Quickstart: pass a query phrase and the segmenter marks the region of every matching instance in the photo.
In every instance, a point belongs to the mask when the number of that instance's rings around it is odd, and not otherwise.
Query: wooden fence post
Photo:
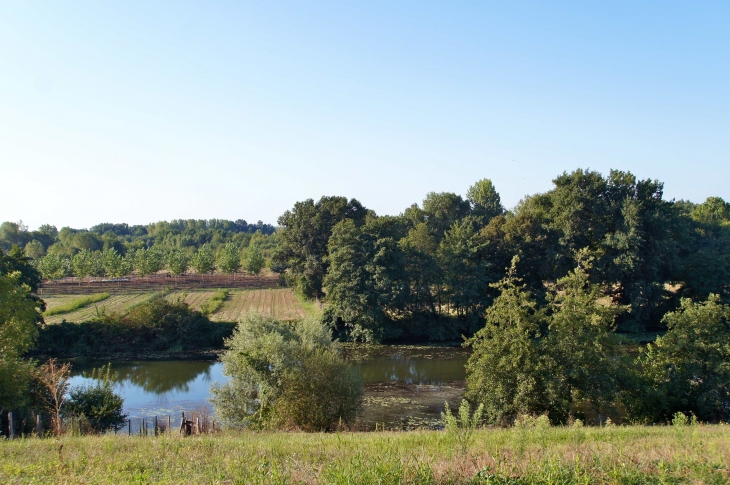
[[[10,439],[13,439],[14,437],[13,415],[13,413],[12,412],[8,412],[8,435]]]
[[[128,435],[131,436],[131,417],[128,421]]]
[[[37,436],[38,438],[42,438],[42,430],[41,419],[41,415],[40,413],[36,415],[36,426]]]
[[[159,417],[155,416],[155,426],[154,435],[157,436],[158,434],[158,418]]]
[[[168,415],[168,434],[171,434],[171,417],[172,416]]]

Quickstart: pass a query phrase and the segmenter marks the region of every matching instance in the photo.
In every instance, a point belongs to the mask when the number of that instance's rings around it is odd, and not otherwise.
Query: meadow
[[[100,436],[62,437],[61,461],[56,440],[29,438],[0,442],[0,482],[11,484],[49,483],[89,484],[154,483],[282,484],[289,483],[324,484],[648,484],[687,483],[725,484],[730,480],[730,427],[726,425],[697,425],[693,426],[634,426],[514,428],[478,429],[465,453],[452,435],[444,431],[306,434],[297,432],[283,433],[227,432],[183,438],[176,433],[155,437]]]
[[[286,320],[301,318],[316,310],[313,304],[307,302],[303,304],[296,298],[291,288],[266,288],[264,289],[227,289],[227,296],[220,307],[210,317],[211,321],[228,322],[237,322],[246,312],[253,311],[262,313]],[[47,324],[55,324],[64,321],[78,323],[93,319],[102,311],[124,315],[138,305],[160,296],[160,291],[137,291],[124,293],[115,293],[97,302],[90,302],[78,308],[73,308],[72,304],[86,297],[75,295],[61,295],[43,296],[48,309],[53,315],[44,317]],[[200,310],[203,305],[220,290],[214,289],[173,291],[164,297],[172,302],[182,298],[193,310]],[[57,312],[64,307],[70,308],[70,311]]]

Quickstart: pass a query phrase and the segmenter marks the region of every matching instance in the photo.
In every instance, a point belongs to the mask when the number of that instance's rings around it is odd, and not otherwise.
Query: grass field
[[[513,429],[478,430],[467,453],[463,452],[448,433],[436,431],[320,434],[288,433],[229,433],[183,438],[177,435],[148,438],[119,436],[62,438],[62,463],[54,439],[22,439],[0,442],[0,482],[11,484],[49,483],[98,484],[134,483],[199,484],[283,484],[287,483],[332,484],[725,484],[730,481],[730,425],[686,427],[682,430],[669,427],[640,427]]]
[[[104,308],[109,312],[127,313],[134,306],[155,297],[155,292],[141,293],[116,294],[103,301],[69,313],[60,314],[44,318],[45,322],[49,324],[59,323],[63,320],[70,322],[80,322],[89,320],[93,318],[97,315],[97,308],[99,312]],[[52,296],[44,298],[49,308],[59,305],[68,303],[79,296],[74,295],[69,298],[69,296]]]
[[[275,289],[229,289],[229,295],[217,312],[210,316],[211,320],[237,322],[246,312],[253,311],[270,315],[283,319],[295,319],[316,312],[315,304],[307,302],[301,304],[290,288],[277,288]],[[78,310],[45,318],[46,323],[52,324],[59,323],[64,319],[69,322],[80,322],[88,320],[96,316],[98,310],[105,308],[109,311],[125,313],[138,304],[154,296],[155,292],[129,293],[114,294],[109,298],[97,304],[93,304]],[[207,301],[218,290],[214,289],[175,291],[164,297],[171,301],[181,298],[194,310],[199,310],[201,305]],[[79,297],[78,295],[45,296],[48,309],[68,304]]]

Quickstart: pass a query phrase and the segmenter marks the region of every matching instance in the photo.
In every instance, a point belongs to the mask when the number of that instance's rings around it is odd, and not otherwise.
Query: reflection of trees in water
[[[368,383],[398,381],[407,383],[422,384],[433,384],[445,381],[464,379],[466,356],[453,358],[446,360],[409,358],[405,357],[399,358],[380,358],[358,363],[363,381]]]
[[[140,387],[147,392],[158,394],[163,394],[171,391],[184,392],[189,392],[189,383],[202,375],[207,382],[211,380],[210,371],[215,362],[187,361],[149,361],[136,363],[122,363],[112,364],[112,371],[115,375],[113,381],[123,385],[129,383]],[[86,365],[84,370],[77,367],[76,371],[87,370],[97,366]]]

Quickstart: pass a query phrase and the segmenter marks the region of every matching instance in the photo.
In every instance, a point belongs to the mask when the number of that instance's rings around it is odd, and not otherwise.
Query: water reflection
[[[217,363],[210,361],[142,361],[138,362],[118,362],[112,363],[112,370],[114,374],[114,383],[137,386],[149,393],[158,394],[165,394],[174,391],[180,393],[191,392],[190,384],[200,378],[204,382],[212,382],[211,369]],[[105,366],[107,362],[86,362],[81,365],[74,365],[74,375],[79,376],[95,367]]]
[[[222,374],[222,363],[210,361],[140,361],[136,362],[111,362],[111,370],[116,373],[114,390],[125,399],[125,412],[134,417],[177,415],[182,411],[209,408],[207,401],[210,385],[215,381],[222,383],[228,379]],[[465,379],[464,366],[468,358],[468,352],[458,348],[443,348],[388,346],[352,346],[345,349],[346,359],[359,367],[364,384],[396,382],[407,384],[441,385],[447,382]],[[100,361],[74,364],[71,385],[78,385],[88,380],[82,374],[107,363]]]

